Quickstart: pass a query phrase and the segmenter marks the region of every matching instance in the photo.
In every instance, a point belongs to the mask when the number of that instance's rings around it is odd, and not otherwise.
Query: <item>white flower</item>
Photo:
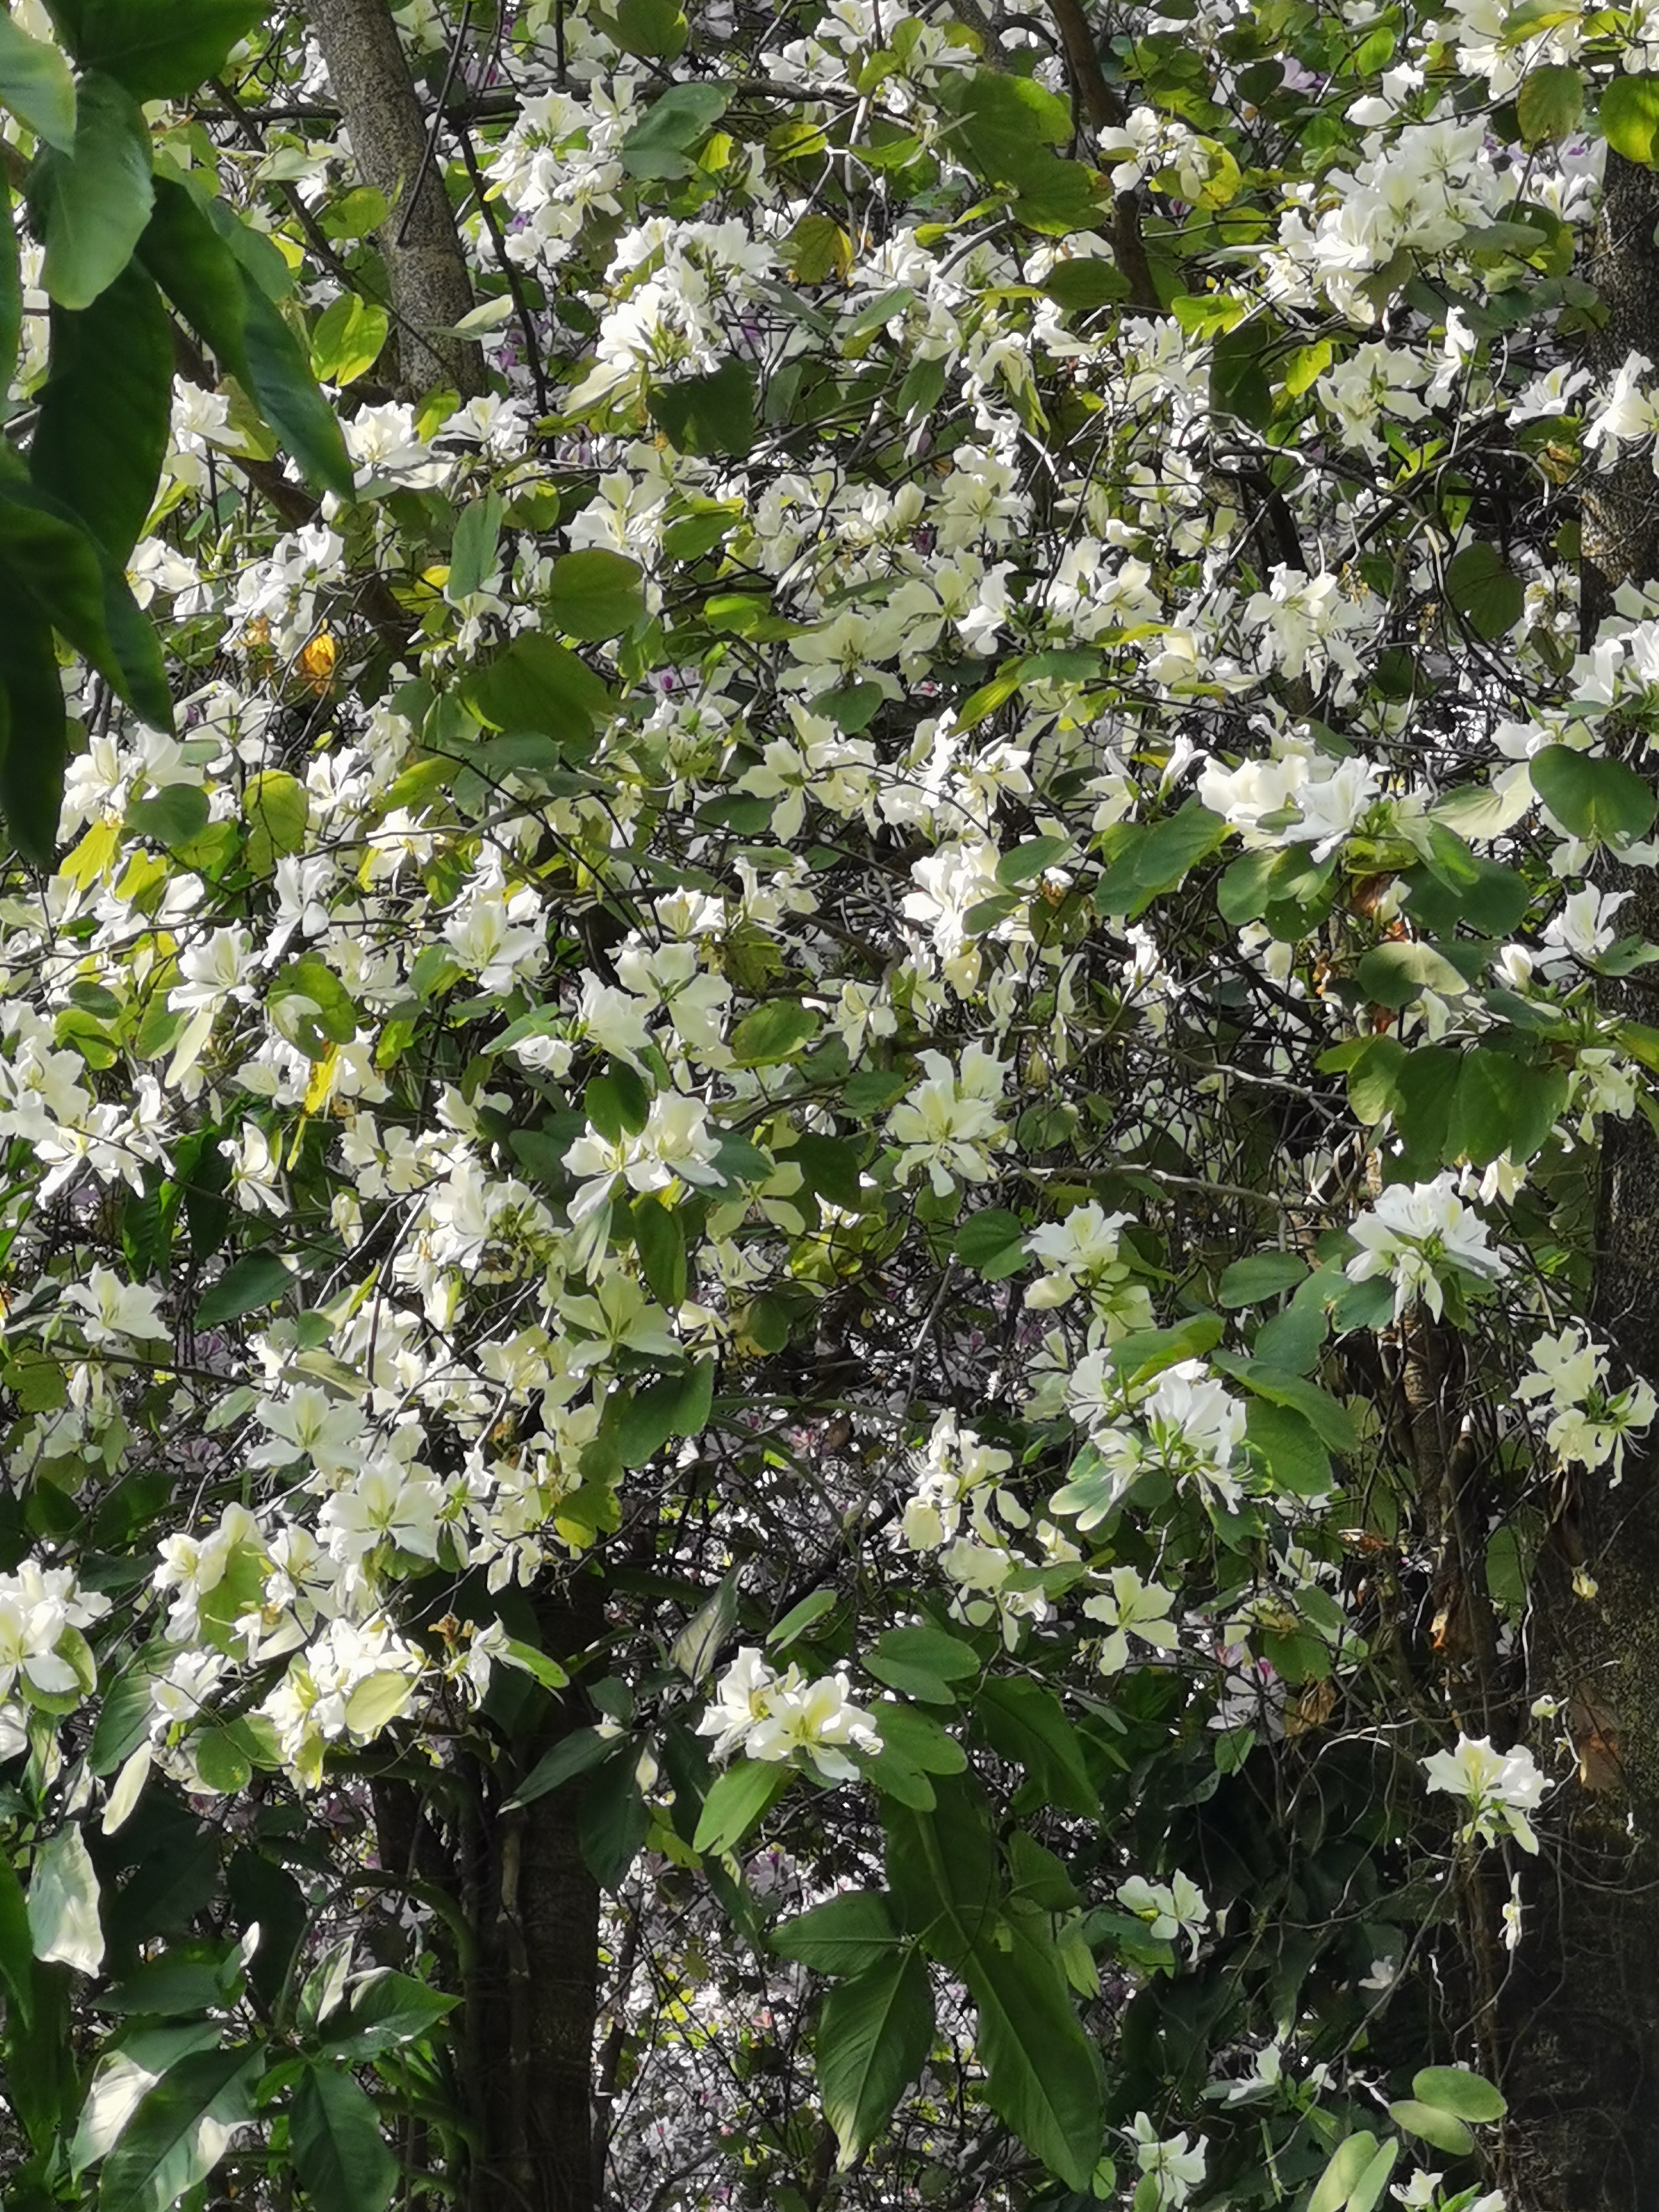
[[[1127,1664],[1129,1634],[1159,1650],[1177,1649],[1178,1631],[1168,1617],[1176,1601],[1176,1594],[1156,1582],[1144,1582],[1132,1567],[1118,1566],[1109,1571],[1109,1590],[1085,1601],[1082,1609],[1085,1615],[1107,1626],[1110,1631],[1101,1649],[1099,1663],[1103,1672],[1117,1673]]]
[[[716,1698],[696,1723],[696,1733],[714,1737],[710,1756],[723,1760],[742,1747],[751,1729],[767,1717],[769,1692],[778,1679],[757,1647],[743,1647],[717,1684]]]
[[[460,966],[472,975],[484,990],[508,990],[520,971],[532,972],[542,965],[546,950],[539,899],[529,888],[508,896],[501,888],[491,886],[465,900],[444,927],[444,939]]]
[[[183,981],[172,987],[167,1003],[175,1011],[203,1011],[216,1008],[228,997],[243,992],[256,965],[251,935],[246,929],[219,928],[212,931],[204,941],[187,947],[179,954],[179,965]]]
[[[1131,2137],[1140,2172],[1153,2179],[1156,2202],[1160,2212],[1170,2212],[1185,2203],[1192,2190],[1203,2182],[1206,2166],[1206,2147],[1203,2137],[1190,2138],[1185,2132],[1161,2140],[1147,2114],[1142,2111],[1135,2115]]]
[[[1352,1222],[1349,1232],[1363,1249],[1346,1264],[1348,1279],[1358,1283],[1382,1274],[1391,1276],[1395,1284],[1395,1315],[1397,1319],[1419,1295],[1437,1318],[1443,1310],[1443,1278],[1449,1270],[1495,1279],[1508,1272],[1506,1261],[1489,1247],[1487,1226],[1457,1194],[1455,1177],[1448,1171],[1427,1184],[1391,1186],[1381,1194],[1373,1209]]]
[[[89,1344],[104,1344],[121,1337],[146,1340],[169,1339],[172,1331],[160,1316],[161,1293],[156,1290],[125,1283],[110,1268],[94,1265],[84,1283],[72,1286],[64,1293],[65,1304],[79,1309],[85,1316],[84,1331]]]
[[[1503,1753],[1495,1751],[1489,1739],[1473,1740],[1462,1734],[1455,1749],[1431,1755],[1423,1761],[1430,1790],[1457,1795],[1468,1800],[1471,1810],[1464,1833],[1492,1844],[1499,1830],[1510,1833],[1526,1851],[1535,1854],[1539,1845],[1527,1815],[1538,1808],[1547,1786],[1546,1779],[1524,1746]]]
[[[855,1779],[858,1769],[840,1747],[850,1745],[871,1753],[880,1750],[880,1737],[869,1716],[849,1701],[848,1676],[840,1672],[805,1684],[793,1667],[771,1688],[767,1714],[750,1732],[744,1747],[748,1757],[763,1761],[781,1762],[799,1750],[826,1780]]]
[[[1002,1097],[1007,1067],[977,1043],[969,1046],[958,1071],[942,1053],[925,1050],[920,1056],[927,1074],[889,1116],[888,1134],[902,1148],[896,1172],[901,1183],[925,1168],[936,1196],[948,1197],[958,1181],[979,1183],[989,1180],[992,1171],[988,1154],[1006,1141],[995,1107]]]
[[[801,1752],[825,1780],[854,1779],[858,1770],[843,1751],[848,1745],[872,1753],[880,1749],[880,1737],[869,1716],[849,1701],[848,1676],[841,1671],[809,1683],[793,1665],[782,1675],[774,1673],[757,1647],[744,1647],[720,1680],[716,1702],[702,1716],[696,1732],[714,1736],[713,1756],[723,1759],[741,1747],[747,1758],[778,1764]]]
[[[432,1559],[436,1557],[440,1518],[445,1501],[443,1488],[434,1481],[411,1480],[397,1461],[385,1456],[365,1468],[350,1486],[325,1501],[319,1515],[319,1526],[331,1556],[344,1562],[356,1561],[387,1540],[404,1551]]]
[[[596,1212],[611,1194],[618,1174],[637,1192],[669,1190],[676,1181],[708,1187],[725,1180],[714,1164],[720,1141],[701,1101],[671,1091],[652,1099],[645,1129],[635,1133],[623,1130],[614,1140],[590,1125],[586,1133],[574,1142],[564,1155],[563,1164],[571,1175],[585,1179],[569,1206],[571,1220],[580,1222]]]
[[[1561,911],[1551,919],[1544,932],[1544,943],[1564,953],[1590,960],[1607,951],[1613,942],[1613,916],[1633,894],[1630,891],[1606,892],[1587,886],[1567,896]]]
[[[1116,1899],[1121,1909],[1145,1923],[1154,1938],[1170,1942],[1184,1936],[1195,1957],[1203,1935],[1211,1920],[1211,1910],[1202,1891],[1182,1872],[1177,1871],[1170,1884],[1153,1883],[1140,1876],[1132,1876],[1121,1885]]]

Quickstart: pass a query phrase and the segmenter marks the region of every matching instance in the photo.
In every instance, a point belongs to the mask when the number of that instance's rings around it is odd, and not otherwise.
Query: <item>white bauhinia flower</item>
[[[1492,1281],[1508,1272],[1504,1256],[1492,1249],[1486,1223],[1458,1194],[1455,1176],[1449,1170],[1428,1183],[1393,1185],[1380,1194],[1374,1207],[1351,1223],[1349,1231],[1362,1249],[1346,1263],[1346,1274],[1354,1283],[1388,1275],[1395,1285],[1395,1315],[1398,1318],[1419,1296],[1437,1318],[1443,1312],[1445,1279],[1461,1275]]]
[[[84,1283],[73,1285],[64,1292],[64,1304],[83,1316],[82,1324],[88,1343],[103,1345],[120,1337],[149,1341],[169,1339],[172,1330],[161,1316],[161,1291],[146,1286],[125,1283],[111,1268],[94,1265]]]
[[[1465,1833],[1492,1844],[1501,1831],[1513,1836],[1524,1850],[1535,1855],[1539,1846],[1528,1815],[1540,1806],[1547,1784],[1525,1746],[1499,1753],[1486,1738],[1471,1739],[1462,1734],[1455,1748],[1433,1754],[1422,1760],[1430,1790],[1455,1795],[1466,1800],[1470,1808]]]

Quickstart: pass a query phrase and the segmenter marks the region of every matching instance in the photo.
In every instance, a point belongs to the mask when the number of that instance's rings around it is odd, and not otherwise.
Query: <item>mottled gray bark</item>
[[[1511,2109],[1506,2176],[1513,2212],[1646,2212],[1659,2201],[1659,1455],[1633,1460],[1617,1490],[1601,1474],[1566,1489],[1542,1560],[1531,1644],[1534,1688],[1569,1697],[1566,1721],[1580,1763],[1561,1802],[1560,1849],[1528,1874],[1527,1928],[1504,2004]],[[1643,1116],[1603,1122],[1592,1313],[1594,1328],[1637,1370],[1659,1375],[1659,1139]],[[1598,374],[1609,378],[1633,350],[1659,363],[1659,177],[1609,152],[1591,273],[1607,315],[1588,350]],[[1659,578],[1659,483],[1644,453],[1586,480],[1583,514],[1583,633],[1591,639],[1621,582]],[[1659,880],[1651,871],[1606,870],[1605,879],[1634,893],[1620,924],[1659,940]]]
[[[397,386],[407,397],[435,386],[452,386],[466,398],[484,389],[482,356],[477,344],[440,334],[460,322],[475,305],[471,279],[438,161],[426,157],[430,125],[416,93],[387,0],[306,0],[307,15],[317,36],[361,174],[386,199],[390,213],[380,233],[396,319]]]

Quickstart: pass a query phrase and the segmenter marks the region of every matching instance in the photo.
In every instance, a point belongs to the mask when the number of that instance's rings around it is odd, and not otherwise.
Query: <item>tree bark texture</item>
[[[1659,1452],[1632,1456],[1617,1489],[1600,1472],[1566,1486],[1540,1562],[1531,1632],[1532,1688],[1569,1698],[1564,1717],[1580,1763],[1559,1804],[1559,1848],[1524,1874],[1525,1928],[1504,2003],[1511,2114],[1506,2150],[1511,2212],[1639,2212],[1659,2204]],[[1591,1325],[1638,1371],[1659,1375],[1659,1138],[1639,1113],[1626,1121],[1603,1119]],[[1598,376],[1610,378],[1632,350],[1659,362],[1659,176],[1609,153],[1590,274],[1607,313],[1588,352]],[[1584,640],[1591,641],[1620,583],[1659,578],[1659,481],[1644,451],[1586,478],[1583,517],[1582,605]],[[1659,879],[1652,871],[1604,868],[1599,879],[1635,894],[1620,925],[1659,939]],[[1561,1725],[1544,1723],[1540,1752]]]
[[[599,1992],[599,1892],[582,1854],[579,1828],[580,1784],[569,1784],[510,1812],[500,1802],[512,1792],[479,1772],[465,1884],[478,1947],[463,2017],[477,2139],[466,2200],[467,2212],[593,2212],[599,2195],[592,2112],[592,2067]],[[581,1651],[601,1632],[600,1585],[588,1575],[560,1596],[544,1594],[538,1599],[540,1649],[557,1656]],[[592,1718],[576,1692],[565,1692],[535,1735],[513,1747],[520,1778],[562,1739]]]
[[[383,196],[390,212],[378,234],[390,282],[397,350],[397,386],[407,398],[434,386],[453,387],[465,398],[483,390],[483,362],[477,344],[441,334],[460,322],[475,305],[471,278],[438,160],[428,155],[431,123],[421,107],[387,0],[306,0],[307,13],[317,38],[363,180]]]

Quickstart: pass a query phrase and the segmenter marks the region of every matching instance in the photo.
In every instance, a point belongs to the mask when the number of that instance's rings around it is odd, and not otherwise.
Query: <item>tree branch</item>
[[[442,334],[462,320],[475,304],[466,260],[442,177],[427,158],[429,125],[420,104],[386,0],[307,0],[307,15],[316,33],[358,167],[367,182],[385,198],[388,211],[379,234],[399,324],[398,386],[408,396],[437,384],[452,386],[466,398],[484,389],[483,360],[476,343]]]

